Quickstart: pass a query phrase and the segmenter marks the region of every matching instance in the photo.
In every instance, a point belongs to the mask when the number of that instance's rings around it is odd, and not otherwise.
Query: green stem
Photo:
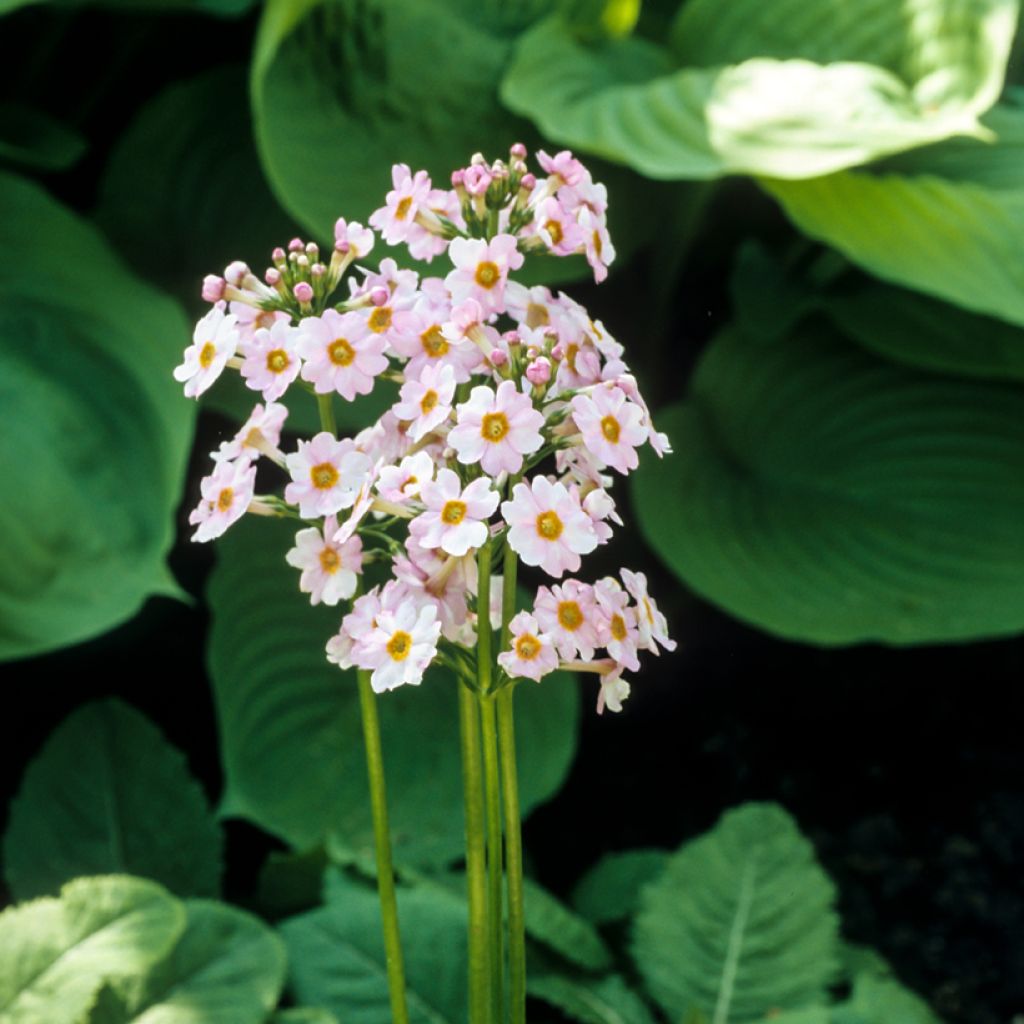
[[[323,429],[335,436],[337,435],[337,428],[333,405],[333,393],[317,395],[317,400],[321,423]]]
[[[478,695],[482,727],[487,826],[488,905],[488,928],[490,959],[492,1007],[495,1021],[504,1022],[503,1003],[504,958],[503,949],[503,864],[502,841],[501,784],[499,772],[497,725],[495,695]]]
[[[461,680],[458,684],[465,812],[468,915],[468,978],[469,1024],[487,1024],[490,1019],[490,1000],[487,919],[487,889],[484,840],[484,797],[482,781],[479,722],[476,700]]]

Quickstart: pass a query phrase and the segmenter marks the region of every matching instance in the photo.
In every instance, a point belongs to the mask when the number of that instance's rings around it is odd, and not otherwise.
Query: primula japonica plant
[[[600,282],[615,254],[605,223],[607,192],[569,152],[537,155],[546,177],[528,172],[525,147],[514,145],[507,164],[477,157],[452,175],[452,189],[434,189],[427,173],[396,164],[386,203],[370,217],[370,227],[338,219],[330,258],[298,239],[277,250],[262,282],[241,262],[204,281],[203,295],[214,306],[199,322],[176,377],[197,398],[230,366],[263,398],[234,438],[213,454],[214,470],[201,483],[202,500],[191,516],[196,542],[217,538],[245,513],[293,518],[302,524],[286,557],[313,604],[345,605],[338,632],[326,645],[326,658],[343,668],[357,668],[374,818],[378,876],[394,1021],[407,1021],[381,749],[374,694],[421,683],[428,665],[443,664],[458,677],[465,795],[469,918],[469,1005],[472,1024],[506,1019],[503,872],[507,877],[508,1004],[514,1021],[524,1021],[525,977],[522,864],[512,696],[520,680],[539,682],[558,667],[595,675],[598,681],[597,710],[618,711],[631,689],[622,674],[639,670],[639,651],[674,647],[641,572],[587,582],[576,577],[585,556],[610,540],[619,518],[609,490],[615,477],[636,469],[641,444],[665,454],[668,438],[657,433],[619,344],[570,297],[516,282],[511,276],[532,254],[585,255]],[[333,403],[369,394],[382,379],[399,385],[398,399],[374,424],[352,438],[338,438]],[[305,387],[318,401],[322,430],[287,453],[280,445],[288,410],[277,401],[290,386]],[[363,264],[376,242],[373,229],[428,263],[447,254],[453,269],[428,278],[385,258],[375,270]],[[550,577],[526,610],[515,609],[518,561]],[[260,458],[274,462],[291,477],[281,495],[256,492]],[[390,579],[366,591],[363,569],[377,561],[390,567]]]

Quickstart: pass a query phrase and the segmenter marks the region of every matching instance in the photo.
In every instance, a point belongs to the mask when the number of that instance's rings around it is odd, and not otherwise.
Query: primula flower
[[[538,207],[533,222],[537,235],[552,253],[559,256],[570,255],[582,249],[585,244],[584,232],[570,212],[565,209],[557,197],[548,197]]]
[[[329,606],[336,606],[341,600],[351,598],[357,586],[357,574],[362,573],[362,540],[356,535],[343,544],[335,543],[332,538],[337,530],[337,519],[332,515],[325,519],[323,531],[315,527],[299,531],[295,538],[295,546],[286,553],[285,559],[289,565],[302,570],[299,587],[301,592],[310,594],[312,606],[322,602]]]
[[[598,698],[597,707],[598,714],[602,713],[605,707],[615,713],[622,712],[622,702],[630,695],[630,685],[622,677],[623,666],[617,664],[609,671],[602,674],[600,681],[601,685]]]
[[[448,434],[448,442],[456,450],[458,462],[465,464],[480,463],[485,473],[495,477],[502,471],[514,473],[521,469],[524,456],[535,452],[544,444],[540,430],[544,423],[544,416],[534,409],[529,397],[519,392],[513,381],[502,381],[496,391],[486,386],[474,386],[468,402],[457,405],[457,425]]]
[[[369,592],[359,597],[353,604],[351,612],[343,618],[339,632],[327,642],[326,648],[328,660],[343,669],[353,668],[355,664],[352,658],[357,639],[367,637],[376,625],[376,618],[381,610],[381,603],[379,589],[375,588]]]
[[[400,401],[393,406],[394,413],[401,419],[410,422],[409,434],[414,441],[418,441],[447,420],[451,412],[456,383],[454,369],[449,365],[431,366],[427,365],[421,372],[418,380],[407,380],[400,390]]]
[[[647,591],[647,580],[645,574],[632,572],[624,567],[620,573],[628,592],[637,603],[636,616],[640,647],[657,654],[657,643],[669,651],[674,651],[678,644],[668,636],[667,621]]]
[[[213,384],[237,349],[240,337],[235,314],[225,314],[223,308],[215,306],[197,322],[193,334],[193,344],[185,350],[183,363],[173,370],[175,380],[185,383],[184,396],[196,398]]]
[[[244,514],[252,500],[255,486],[256,468],[245,459],[237,462],[224,462],[217,465],[212,473],[201,481],[200,488],[202,500],[189,516],[189,523],[198,527],[190,539],[200,542],[206,542],[221,535]]]
[[[560,586],[555,584],[550,588],[542,586],[538,589],[534,610],[541,629],[551,637],[563,660],[569,661],[578,656],[585,661],[593,659],[599,640],[595,598],[592,586],[570,578]]]
[[[534,616],[523,610],[511,619],[510,626],[510,650],[499,654],[497,660],[499,664],[511,678],[529,678],[537,681],[558,667],[558,658],[551,637],[541,631]]]
[[[406,589],[410,599],[419,604],[430,603],[436,607],[444,638],[454,642],[473,644],[474,636],[469,617],[466,595],[469,582],[475,583],[475,563],[472,557],[460,558],[442,555],[438,549],[428,549],[421,546],[414,537],[409,537],[404,554],[395,555],[392,566],[395,577]]]
[[[578,222],[584,234],[586,257],[594,272],[595,281],[599,283],[605,280],[608,272],[607,268],[615,259],[616,251],[611,241],[607,228],[602,219],[586,208],[582,208],[578,216]]]
[[[419,685],[426,669],[436,654],[441,627],[437,619],[437,609],[431,604],[424,604],[418,607],[405,600],[393,609],[383,607],[376,617],[376,625],[366,638],[353,647],[352,658],[359,667],[372,670],[371,683],[373,690],[378,693],[394,689],[401,685]]]
[[[428,452],[420,451],[402,459],[399,464],[382,466],[377,483],[378,494],[387,501],[402,505],[420,493],[423,484],[433,479],[435,466],[434,460]]]
[[[449,246],[449,255],[456,269],[449,273],[445,279],[454,303],[459,303],[468,298],[473,298],[489,313],[500,313],[505,311],[504,290],[509,271],[521,267],[524,260],[523,254],[518,251],[515,237],[508,234],[499,234],[489,242],[482,239],[455,238]]]
[[[392,167],[393,190],[387,193],[385,206],[375,211],[369,218],[369,224],[382,233],[386,242],[393,245],[407,240],[420,207],[426,204],[431,188],[430,179],[425,171],[418,171],[413,176],[406,164],[397,164]]]
[[[321,317],[305,317],[298,326],[298,349],[305,362],[302,368],[302,378],[312,383],[317,394],[326,394],[335,391],[347,401],[353,401],[356,396],[369,394],[373,390],[375,377],[388,368],[388,361],[384,353],[386,341],[369,330],[364,318],[353,312],[342,314],[329,309]]]
[[[508,542],[525,564],[542,568],[557,579],[567,571],[574,572],[580,568],[580,555],[593,551],[599,542],[591,519],[563,484],[551,482],[541,475],[527,483],[517,483],[513,490],[513,499],[502,503],[500,512],[509,526]]]
[[[240,371],[250,389],[261,391],[266,401],[273,401],[279,398],[298,375],[301,367],[301,360],[298,349],[298,338],[296,330],[287,321],[278,321],[269,329],[259,329],[255,333]]]
[[[628,606],[628,596],[617,581],[609,576],[594,584],[594,592],[599,610],[599,629],[601,642],[613,659],[632,671],[639,671],[638,647],[640,638],[634,610]]]
[[[357,450],[353,441],[346,439],[338,441],[327,431],[318,433],[310,442],[299,441],[298,451],[286,456],[286,466],[294,481],[286,486],[285,500],[298,505],[302,517],[308,519],[331,515],[354,504],[360,489],[371,470],[371,462],[366,454]]]
[[[639,461],[636,449],[646,441],[648,433],[642,410],[627,400],[625,394],[617,388],[600,386],[588,394],[575,395],[571,403],[573,420],[579,428],[585,445],[602,463],[624,474],[638,467]]]
[[[264,407],[262,403],[256,405],[246,422],[231,441],[224,442],[212,457],[217,462],[224,462],[238,459],[255,460],[262,453],[280,463],[284,458],[278,447],[282,428],[289,411],[283,404],[270,402]]]
[[[463,489],[457,476],[451,469],[443,468],[438,471],[436,481],[426,481],[421,488],[421,498],[427,510],[409,523],[410,534],[425,548],[440,548],[450,555],[463,556],[472,548],[479,548],[487,540],[488,532],[487,521],[496,510],[500,499],[498,493],[491,488],[491,481],[484,477],[474,480]]]
[[[559,185],[563,184],[572,186],[578,184],[588,172],[578,159],[574,158],[571,152],[567,150],[558,152],[553,158],[544,151],[540,149],[537,153],[538,161],[543,169],[550,175],[557,177]]]

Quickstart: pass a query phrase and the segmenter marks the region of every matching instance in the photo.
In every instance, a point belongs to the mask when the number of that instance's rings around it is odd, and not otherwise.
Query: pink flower
[[[376,618],[381,610],[380,589],[376,587],[356,600],[350,613],[344,617],[338,634],[330,639],[326,646],[328,660],[343,669],[354,668],[353,650],[358,639],[367,637],[376,626]]]
[[[250,389],[261,391],[266,401],[273,401],[279,398],[298,375],[301,367],[301,361],[298,350],[296,330],[286,321],[276,321],[269,330],[260,328],[256,331],[241,368],[241,373]]]
[[[588,493],[582,502],[582,506],[593,522],[600,544],[608,543],[612,535],[612,530],[605,520],[609,519],[621,526],[622,522],[616,511],[616,506],[614,501],[605,489],[598,487]]]
[[[344,314],[328,309],[321,316],[304,318],[298,326],[298,350],[305,361],[302,371],[302,378],[314,384],[314,389],[319,395],[335,391],[347,401],[353,401],[356,396],[369,394],[373,389],[375,377],[388,368],[388,361],[384,353],[385,341],[369,330],[363,317],[351,312]]]
[[[351,259],[362,259],[374,248],[375,237],[372,231],[357,222],[346,222],[345,218],[340,218],[336,221],[334,231],[336,247],[347,247],[347,253]]]
[[[353,647],[352,658],[359,667],[372,670],[371,687],[378,693],[394,689],[401,685],[419,685],[426,669],[436,654],[441,627],[437,619],[437,610],[431,603],[418,606],[406,599],[392,609],[384,606],[376,616],[376,625],[366,638]]]
[[[325,605],[334,606],[353,595],[357,584],[357,574],[362,573],[362,541],[354,536],[344,544],[337,544],[331,538],[338,528],[335,516],[328,516],[324,523],[323,531],[315,527],[299,531],[296,535],[295,546],[287,552],[285,557],[288,564],[303,571],[300,578],[300,592],[311,594],[311,604],[316,605],[322,601]]]
[[[596,607],[593,589],[590,585],[569,578],[561,586],[539,587],[534,610],[541,629],[551,637],[563,660],[572,660],[577,656],[586,661],[592,660],[599,641]]]
[[[449,247],[449,255],[456,269],[450,272],[445,279],[454,303],[459,303],[468,298],[474,298],[489,313],[500,313],[505,311],[504,291],[509,271],[522,267],[524,256],[518,251],[515,237],[509,234],[499,234],[489,242],[482,239],[454,238]]]
[[[677,642],[669,638],[666,619],[648,593],[646,576],[642,573],[635,573],[623,568],[620,573],[628,592],[637,603],[636,618],[639,636],[639,647],[657,654],[657,643],[669,651],[675,651]]]
[[[182,364],[174,369],[173,375],[176,380],[185,384],[184,396],[197,398],[213,384],[237,349],[239,341],[239,332],[237,328],[237,317],[232,314],[225,314],[222,307],[215,306],[197,322],[193,335],[193,344],[185,350]]]
[[[435,294],[424,295],[412,310],[398,313],[394,317],[395,332],[389,338],[394,351],[410,360],[404,370],[407,379],[417,379],[426,365],[451,365],[455,373],[456,384],[470,380],[470,374],[483,360],[482,354],[475,344],[465,339],[453,341],[445,337],[444,329],[451,315],[451,306],[445,290],[443,297]]]
[[[425,549],[410,535],[404,553],[396,555],[393,561],[394,576],[408,591],[412,599],[420,603],[431,603],[436,607],[443,635],[451,641],[470,645],[473,641],[472,631],[469,625],[466,598],[467,586],[471,575],[475,570],[474,558],[457,558],[440,554],[439,549]]]
[[[231,301],[228,306],[230,313],[236,315],[239,334],[238,353],[244,357],[248,354],[256,331],[260,329],[270,330],[274,324],[280,321],[291,323],[290,314],[280,310],[265,310],[247,303],[238,301]]]
[[[540,149],[537,153],[537,159],[541,166],[549,175],[557,176],[560,180],[559,184],[574,185],[578,184],[588,173],[582,164],[567,150],[559,152],[553,158],[544,151]]]
[[[519,482],[513,490],[513,499],[502,503],[501,512],[509,527],[508,542],[527,565],[539,566],[556,578],[579,569],[581,562],[580,555],[593,551],[599,541],[592,522],[575,497],[560,483],[553,483],[543,476],[537,476],[528,484]]]
[[[410,534],[425,548],[440,548],[450,555],[463,556],[471,549],[482,546],[488,537],[488,521],[498,507],[499,494],[492,489],[488,478],[481,477],[462,488],[458,477],[451,469],[443,468],[438,471],[436,481],[427,481],[421,487],[421,497],[427,510],[410,523]]]
[[[521,611],[510,622],[511,645],[509,650],[498,655],[497,662],[511,678],[528,678],[538,681],[545,675],[558,668],[558,657],[550,636],[541,632],[536,619],[529,612]]]
[[[293,482],[286,486],[285,501],[299,505],[300,515],[307,519],[331,515],[354,504],[360,489],[371,471],[370,457],[357,449],[351,439],[337,440],[328,432],[320,432],[310,442],[299,441],[298,451],[287,456],[286,463]]]
[[[265,406],[257,404],[247,420],[231,441],[223,443],[213,457],[216,462],[224,462],[242,458],[252,461],[264,454],[278,462],[283,462],[283,456],[278,448],[282,428],[289,411],[284,405],[271,402]]]
[[[212,473],[201,481],[200,487],[202,500],[189,516],[189,524],[198,526],[191,539],[198,542],[206,542],[221,535],[244,514],[253,497],[257,469],[244,459],[236,463],[224,462],[217,465]]]
[[[584,444],[602,463],[624,474],[638,467],[639,461],[636,449],[647,440],[648,432],[644,422],[643,410],[627,401],[625,394],[617,388],[603,386],[594,389],[589,395],[576,395],[571,401],[572,417],[582,434]]]
[[[381,467],[377,487],[378,493],[383,499],[398,504],[405,504],[411,498],[419,494],[424,483],[433,479],[434,471],[434,460],[426,451],[420,451],[405,457],[397,466],[391,465]]]
[[[415,442],[444,423],[450,416],[456,383],[454,369],[449,365],[432,366],[426,365],[420,373],[418,380],[407,380],[400,390],[400,401],[393,406],[394,413],[402,420],[412,422],[408,434]]]
[[[616,251],[612,243],[603,219],[584,207],[578,214],[578,223],[584,235],[586,257],[594,272],[595,281],[601,283],[607,276],[607,268],[615,259]]]
[[[448,248],[449,240],[434,230],[429,230],[416,221],[410,229],[407,241],[409,253],[415,259],[430,261]],[[429,192],[426,202],[426,208],[436,221],[436,227],[440,229],[441,223],[439,218],[443,217],[461,228],[465,227],[461,212],[461,204],[456,192],[434,189]]]
[[[597,713],[601,714],[606,707],[615,714],[622,711],[622,701],[628,698],[630,691],[630,684],[621,678],[624,666],[617,663],[610,671],[601,674],[600,687],[597,705]]]
[[[638,647],[640,635],[636,625],[635,611],[628,607],[628,595],[614,578],[607,577],[595,583],[594,592],[599,610],[598,626],[602,644],[614,659],[632,671],[639,671]]]
[[[465,464],[480,462],[483,471],[493,477],[503,471],[514,473],[521,469],[524,456],[535,452],[541,448],[543,440],[540,430],[544,423],[544,416],[534,409],[529,397],[518,392],[513,381],[502,381],[495,392],[485,386],[473,387],[469,401],[457,406],[457,426],[450,431],[447,441],[456,450],[458,462]]]
[[[413,176],[406,164],[397,164],[392,167],[393,190],[387,193],[385,206],[375,211],[369,218],[369,224],[382,233],[386,242],[392,245],[407,241],[420,206],[425,205],[431,188],[431,183],[426,171],[420,170]]]
[[[549,197],[540,204],[535,214],[533,224],[537,234],[554,255],[565,256],[581,251],[585,244],[584,231],[556,197]]]

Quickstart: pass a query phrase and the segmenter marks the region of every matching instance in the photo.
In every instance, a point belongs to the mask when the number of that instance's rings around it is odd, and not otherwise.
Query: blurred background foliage
[[[352,694],[319,654],[333,618],[301,600],[281,559],[289,533],[243,523],[215,552],[187,545],[203,458],[252,405],[235,381],[218,383],[199,415],[170,377],[200,311],[199,280],[235,258],[259,267],[294,234],[324,243],[337,216],[366,221],[400,160],[443,180],[475,151],[500,157],[514,143],[577,150],[610,191],[610,227],[619,253],[608,283],[596,290],[581,259],[536,259],[529,279],[560,285],[591,308],[625,347],[675,455],[644,460],[624,498],[630,525],[597,569],[644,568],[684,644],[638,682],[620,721],[593,719],[593,694],[557,679],[522,696],[523,785],[535,877],[567,901],[580,919],[535,914],[536,998],[575,1020],[711,1019],[716,990],[680,965],[725,956],[685,906],[686,849],[698,878],[730,856],[685,846],[674,868],[658,852],[708,830],[726,807],[757,798],[784,803],[812,839],[834,885],[815,863],[794,887],[820,893],[820,915],[793,928],[827,936],[814,956],[790,949],[776,971],[806,969],[803,986],[775,991],[755,977],[736,1020],[755,1020],[796,1000],[779,1024],[1005,1023],[1024,1007],[1024,768],[1019,742],[1024,627],[1024,56],[1016,0],[0,0],[0,658],[31,710],[6,722],[4,877],[12,900],[49,895],[49,915],[105,885],[105,900],[141,902],[158,923],[129,983],[102,968],[111,984],[65,1005],[91,1007],[91,1024],[131,1020],[174,990],[189,963],[227,956],[249,999],[234,1020],[264,1020],[275,1006],[291,952],[288,998],[371,1021],[329,950],[358,942],[373,903],[338,865],[364,866],[369,837]],[[454,942],[461,913],[456,889],[436,876],[456,859],[463,827],[445,681],[391,698],[383,713],[409,915],[424,945]],[[880,947],[892,966],[852,959],[830,916],[836,900],[847,939]],[[415,953],[409,974],[437,983],[457,1018],[461,990]],[[781,809],[760,811],[766,836],[804,843]],[[269,920],[295,915],[280,931],[210,899],[221,895]],[[583,872],[606,853],[616,885],[590,882]],[[347,428],[370,420],[380,399],[346,409]],[[75,876],[139,875],[159,883],[75,882]],[[313,429],[313,410],[297,397],[292,426]],[[279,1021],[330,1021],[316,1010],[280,1011]],[[550,937],[576,927],[589,956]],[[112,805],[124,827],[112,844],[107,828]],[[220,804],[214,821],[193,774]],[[721,876],[724,892],[744,874],[735,864]]]

